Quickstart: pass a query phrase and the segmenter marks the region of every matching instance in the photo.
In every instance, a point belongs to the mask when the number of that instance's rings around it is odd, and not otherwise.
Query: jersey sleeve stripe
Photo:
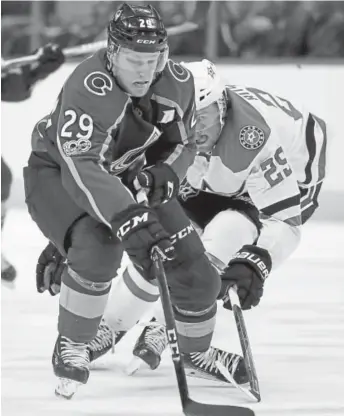
[[[304,185],[308,185],[312,183],[316,183],[321,181],[325,178],[326,158],[327,135],[325,122],[321,119],[310,113],[309,115],[306,127],[306,145],[308,153],[308,161],[305,168],[305,178]]]
[[[302,221],[301,216],[302,215],[298,215],[293,217],[282,220],[287,224],[294,227],[299,226],[300,226]]]
[[[302,209],[311,203],[315,190],[315,186],[311,186],[313,187],[305,188],[300,188],[301,200],[301,209]]]
[[[300,205],[300,194],[293,196],[277,202],[271,205],[261,209],[262,213],[266,215],[267,216],[271,216],[277,213],[278,212],[283,211],[287,209],[293,207],[297,206],[296,207]]]
[[[164,162],[165,163],[169,165],[173,164],[177,159],[179,157],[183,150],[183,146],[180,144],[178,144],[175,148],[174,150]]]
[[[305,168],[305,179],[304,184],[308,184],[311,183],[312,179],[312,166],[316,153],[316,144],[314,132],[315,121],[312,115],[310,114],[308,118],[308,119],[306,127],[306,144],[308,152],[308,161]]]
[[[300,188],[301,198],[301,209],[302,211],[306,209],[311,205],[313,204],[313,201],[317,202],[317,200],[322,184],[322,182],[310,188],[307,188],[307,190],[306,194],[305,193],[306,189],[304,188]],[[307,197],[305,198],[301,197],[304,193]]]
[[[325,176],[326,160],[327,137],[327,133],[326,124],[323,120],[318,117],[314,115],[313,116],[314,118],[316,123],[319,127],[321,131],[322,146],[321,147],[318,164],[318,181],[319,181],[323,180]]]
[[[318,197],[322,186],[322,182],[317,185],[317,186],[313,187],[312,197],[308,204],[301,205],[301,209],[302,223],[303,224],[311,217],[319,205],[318,202]]]
[[[86,187],[83,183],[71,157],[66,156],[62,148],[60,138],[57,133],[57,143],[60,154],[63,159],[68,167],[76,183],[86,196],[93,210],[99,218],[102,223],[106,224],[110,228],[112,228],[110,223],[106,220],[100,211],[90,191]]]

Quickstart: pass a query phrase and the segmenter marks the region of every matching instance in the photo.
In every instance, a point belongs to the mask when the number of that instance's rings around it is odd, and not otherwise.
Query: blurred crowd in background
[[[212,3],[198,29],[192,32],[170,37],[171,53],[175,55],[201,56],[213,59],[224,57],[231,57],[251,60],[278,57],[288,58],[293,57],[331,58],[344,57],[344,1],[221,1]],[[72,46],[106,38],[105,28],[111,15],[121,2],[95,1],[1,1],[2,13],[1,37],[2,56],[6,58],[28,54],[40,46],[51,41],[58,43],[63,47]],[[167,27],[178,25],[191,19],[195,14],[200,2],[190,1],[153,1],[136,3],[153,4],[161,13]]]

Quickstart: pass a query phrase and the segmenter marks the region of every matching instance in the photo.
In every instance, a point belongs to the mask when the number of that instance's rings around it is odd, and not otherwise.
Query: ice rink
[[[258,404],[250,404],[241,394],[232,388],[207,381],[190,379],[191,393],[194,398],[201,401],[252,406],[257,416],[327,416],[344,415],[344,262],[343,254],[344,240],[344,224],[336,223],[312,222],[304,227],[303,239],[298,250],[284,266],[273,273],[267,282],[263,301],[258,308],[245,314],[261,388],[262,402]],[[167,351],[159,369],[154,372],[146,370],[132,377],[125,375],[124,368],[130,360],[132,346],[141,328],[135,329],[124,338],[117,348],[114,356],[110,354],[102,358],[92,370],[89,383],[81,388],[72,401],[59,400],[53,395],[55,383],[50,360],[57,332],[56,321],[59,299],[36,293],[34,271],[38,255],[46,243],[24,209],[13,209],[9,214],[3,237],[3,248],[11,261],[15,263],[19,273],[16,290],[2,288],[2,416],[99,416],[144,415],[175,416],[182,415],[171,360]],[[240,349],[232,315],[220,307],[220,311],[213,344],[239,353]]]
[[[54,395],[55,379],[52,371],[51,356],[57,333],[58,298],[36,293],[34,273],[37,259],[46,242],[24,209],[23,198],[22,167],[26,164],[30,149],[30,133],[36,121],[51,111],[59,89],[76,64],[66,65],[35,88],[31,99],[19,104],[2,103],[1,114],[2,153],[13,170],[14,182],[10,203],[15,206],[9,212],[2,237],[2,249],[18,270],[16,290],[1,287],[2,309],[2,358],[2,416],[125,416],[146,415],[173,416],[182,415],[170,354],[165,354],[160,368],[154,372],[146,370],[132,377],[125,376],[124,369],[130,360],[132,347],[141,328],[136,328],[123,339],[116,349],[116,354],[103,357],[92,371],[88,384],[80,389],[72,401],[58,400]],[[322,222],[311,220],[303,229],[302,243],[292,257],[268,278],[261,306],[245,314],[261,388],[262,403],[252,405],[239,393],[230,387],[190,378],[191,396],[199,401],[240,405],[252,407],[258,416],[344,416],[344,222]],[[299,67],[294,65],[260,66],[232,66],[223,65],[219,68],[229,82],[256,86],[289,98],[296,98],[309,106],[310,110],[327,120],[335,132],[329,153],[328,172],[320,198],[322,218],[344,218],[344,204],[336,201],[343,201],[344,188],[342,155],[344,151],[342,101],[344,65]],[[241,352],[232,314],[220,307],[216,331],[213,344],[234,352]],[[328,199],[329,192],[334,192],[336,199]]]

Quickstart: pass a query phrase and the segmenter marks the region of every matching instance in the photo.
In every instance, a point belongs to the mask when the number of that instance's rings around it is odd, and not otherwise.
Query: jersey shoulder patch
[[[161,97],[166,104],[170,103],[172,107],[178,107],[184,113],[190,105],[191,99],[193,102],[194,92],[194,84],[193,77],[189,70],[173,60],[169,59],[159,81],[153,86],[153,92],[156,96]]]
[[[101,54],[105,51],[101,50],[78,65],[65,83],[63,90],[63,111],[71,109],[87,113],[97,122],[101,128],[107,129],[109,125],[113,124],[123,111],[128,101],[128,95],[121,90],[107,71]]]
[[[227,118],[215,151],[223,160],[226,165],[235,173],[243,171],[247,169],[266,144],[271,134],[271,130],[264,118],[258,111],[245,100],[233,93],[230,93],[230,99],[231,105],[228,111]]]
[[[109,74],[107,74],[103,71],[96,70],[91,72],[85,77],[83,82],[86,89],[91,93],[98,96],[105,96],[107,93],[112,91],[114,86],[114,81]]]
[[[105,96],[116,88],[116,84],[111,76],[107,71],[104,63],[101,57],[101,50],[79,64],[74,70],[65,84],[72,89],[76,88],[79,89],[81,88],[93,95],[100,97],[104,97]]]

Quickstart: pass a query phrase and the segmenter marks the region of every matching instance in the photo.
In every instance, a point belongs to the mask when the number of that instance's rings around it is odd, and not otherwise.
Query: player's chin
[[[140,97],[144,96],[147,92],[149,88],[150,84],[148,83],[144,84],[133,84],[130,89],[130,95],[134,96],[135,97]]]

